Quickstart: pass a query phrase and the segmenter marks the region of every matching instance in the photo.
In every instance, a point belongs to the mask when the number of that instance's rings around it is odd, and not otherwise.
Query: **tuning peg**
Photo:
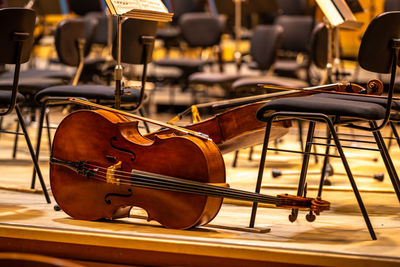
[[[288,217],[290,222],[292,222],[292,223],[296,221],[298,216],[298,210],[292,209],[292,211],[290,215]]]
[[[314,213],[311,211],[306,215],[306,219],[308,222],[312,222],[315,221],[316,217]]]

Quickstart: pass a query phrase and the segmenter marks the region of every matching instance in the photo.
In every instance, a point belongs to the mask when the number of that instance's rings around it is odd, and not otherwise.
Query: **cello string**
[[[274,204],[278,206],[287,202],[283,199],[276,198],[276,201],[272,202],[263,198],[262,195],[251,198],[244,197],[240,197],[233,195],[229,194],[225,196],[225,194],[221,195],[220,193],[209,192],[205,192],[195,188],[189,189],[184,189],[177,187],[173,185],[165,185],[150,183],[146,180],[135,180],[135,183],[126,183],[126,185],[145,188],[163,190],[174,191],[184,193],[189,193],[208,196],[214,197],[229,198],[244,200],[252,202],[258,202],[263,203]],[[100,181],[101,182],[105,182],[105,176],[94,176],[94,180]]]
[[[254,193],[235,189],[211,185],[200,182],[192,181],[178,178],[161,175],[149,173],[147,172],[138,171],[137,170],[138,174],[142,174],[144,178],[149,178],[153,180],[154,183],[155,179],[160,179],[157,181],[164,181],[162,182],[168,181],[174,183],[172,184],[177,184],[177,183],[181,185],[183,184],[197,188],[201,187],[204,190],[210,190],[215,192],[234,193],[241,196],[254,197],[255,195]],[[119,178],[120,176],[122,180],[127,180],[131,181],[131,174],[128,179],[126,176],[125,176],[117,174],[114,173],[115,177]],[[266,200],[267,197],[271,201],[275,201],[276,197],[273,196],[263,195]]]
[[[216,186],[208,185],[203,183],[199,183],[194,184],[190,183],[181,183],[184,182],[188,182],[188,180],[181,179],[177,180],[176,179],[171,181],[162,179],[161,181],[159,177],[155,178],[146,176],[135,176],[136,179],[133,182],[130,178],[128,183],[123,180],[122,185],[134,185],[138,178],[143,178],[140,180],[153,185],[156,181],[159,186],[165,186],[165,189],[179,189],[180,192],[185,192],[185,190],[191,190],[203,195],[210,195],[218,197],[222,197],[233,198],[238,199],[239,198],[244,200],[262,202],[266,203],[275,204],[279,198],[266,195],[257,194],[245,191],[227,188]],[[148,178],[152,178],[152,181],[148,182]],[[99,173],[106,174],[105,172],[97,171]],[[106,180],[106,176],[103,176],[103,181]],[[158,187],[158,189],[163,189],[162,187]],[[117,176],[124,177],[120,175],[115,175]],[[147,180],[143,180],[144,177]],[[99,167],[103,169],[105,168]],[[119,182],[121,183],[121,179]]]
[[[184,183],[188,185],[197,187],[201,187],[204,189],[209,189],[213,190],[214,189],[220,191],[225,191],[226,193],[230,193],[234,192],[241,195],[245,194],[249,197],[254,197],[255,193],[235,189],[216,186],[211,185],[200,182],[188,180],[157,174],[142,171],[136,170],[134,170],[135,173],[142,174],[147,178],[155,179],[155,178],[172,181],[171,182],[183,184]],[[115,172],[114,175],[122,179],[129,180],[129,182],[132,174],[128,172],[116,170]],[[270,201],[275,201],[277,197],[273,196],[263,195],[266,198],[270,198]],[[129,176],[127,176],[116,174],[115,173],[124,173],[129,174]],[[106,169],[106,168],[98,166],[92,165],[91,166],[97,167],[100,169]]]

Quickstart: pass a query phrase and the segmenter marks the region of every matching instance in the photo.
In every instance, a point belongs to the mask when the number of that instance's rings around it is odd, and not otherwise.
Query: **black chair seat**
[[[190,74],[189,81],[192,83],[196,83],[207,84],[212,85],[210,84],[225,83],[231,83],[240,78],[240,76],[233,74],[222,73],[216,72],[217,73],[209,72],[199,72],[191,75]]]
[[[65,70],[55,70],[35,69],[28,69],[30,70],[25,70],[20,72],[20,77],[21,79],[28,78],[39,78],[37,77],[44,78],[51,78],[67,80],[71,79],[73,75],[74,74],[70,72]],[[12,79],[14,74],[11,72],[7,72],[0,75],[0,79]]]
[[[154,62],[155,65],[166,67],[174,67],[182,69],[199,69],[204,66],[211,63],[210,61],[198,59],[178,58],[166,58]]]
[[[115,88],[110,86],[92,85],[84,85],[76,86],[66,85],[64,86],[56,86],[47,88],[41,91],[35,95],[35,99],[37,103],[41,103],[41,102],[44,97],[82,97],[87,99],[106,100],[115,100]],[[136,103],[139,101],[140,93],[138,89],[127,88],[123,90],[125,92],[121,100],[126,103]]]
[[[261,121],[266,121],[269,116],[274,112],[278,111],[287,112],[296,112],[300,111],[306,113],[321,113],[327,115],[341,116],[347,118],[356,118],[368,120],[379,120],[385,118],[386,108],[381,105],[374,103],[360,102],[338,99],[332,99],[324,97],[312,96],[306,97],[295,97],[283,98],[271,101],[262,106],[257,113],[257,119]]]
[[[173,39],[179,37],[181,33],[181,31],[179,27],[175,27],[171,26],[172,27],[168,27],[157,29],[156,36],[158,38],[163,40],[167,39]]]
[[[11,91],[0,91],[0,105],[1,107],[8,106],[11,100]],[[18,93],[17,98],[17,103],[23,102],[24,100],[24,96],[22,94]]]
[[[274,72],[278,74],[280,76],[293,77],[297,77],[297,72],[301,66],[295,59],[292,60],[279,60],[275,63],[274,68]]]
[[[46,88],[58,85],[63,84],[63,81],[58,79],[46,78],[35,78],[31,77],[33,78],[24,78],[20,79],[19,86],[19,92],[24,95],[27,94],[32,94],[32,95],[45,88]],[[0,80],[0,90],[10,90],[12,87],[13,82],[12,79],[3,79],[5,80]]]
[[[317,95],[319,97],[329,98],[346,100],[364,102],[379,104],[385,107],[386,109],[387,103],[387,99],[385,98],[381,98],[362,96],[351,95],[337,94],[322,93]],[[398,101],[393,101],[392,104],[392,109],[398,111],[400,111],[400,102]]]

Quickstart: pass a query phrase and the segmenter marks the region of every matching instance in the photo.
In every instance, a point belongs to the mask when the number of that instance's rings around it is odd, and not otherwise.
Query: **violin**
[[[201,121],[198,114],[193,114],[193,118],[197,118],[194,122],[184,126],[185,128],[206,134],[216,143],[223,154],[256,145],[262,144],[265,131],[265,123],[257,120],[256,115],[257,110],[268,100],[284,97],[295,96],[302,96],[315,93],[328,92],[367,94],[381,94],[383,90],[383,85],[381,81],[377,80],[370,80],[365,88],[353,83],[339,83],[321,86],[311,87],[302,89],[296,88],[284,88],[266,85],[265,87],[273,89],[280,89],[282,92],[254,96],[214,102],[196,105],[194,107],[208,107],[212,107],[215,109],[229,109],[205,120]],[[291,125],[291,120],[273,122],[271,129],[270,141],[276,140],[287,134]],[[164,128],[159,130],[145,135],[146,138],[153,139],[155,135],[165,135],[173,133],[179,135],[179,132],[173,129]],[[193,106],[183,112],[169,122],[173,123],[179,120],[186,114],[193,110]]]
[[[131,121],[119,114],[105,110],[81,110],[69,114],[60,124],[55,134],[50,162],[50,182],[54,197],[61,209],[73,218],[86,220],[111,219],[129,216],[129,210],[133,205],[142,208],[147,212],[149,221],[154,220],[167,228],[185,229],[206,224],[216,216],[224,198],[271,204],[281,208],[292,208],[309,210],[317,214],[330,208],[330,203],[325,200],[286,195],[270,196],[229,188],[225,181],[225,167],[223,158],[217,146],[209,139],[188,134],[180,136],[155,136],[153,141],[139,134],[137,121]]]
[[[184,127],[191,130],[203,133],[209,136],[219,148],[222,154],[228,153],[234,151],[256,145],[262,144],[265,130],[265,123],[261,122],[256,119],[256,111],[265,103],[261,102],[257,102],[233,108],[223,112],[204,120],[186,125]],[[271,129],[271,141],[280,138],[288,133],[292,123],[288,120],[284,121],[274,122]],[[163,128],[163,129],[144,135],[147,138],[152,139],[157,135],[165,135],[173,133],[179,136],[179,134],[176,130]]]

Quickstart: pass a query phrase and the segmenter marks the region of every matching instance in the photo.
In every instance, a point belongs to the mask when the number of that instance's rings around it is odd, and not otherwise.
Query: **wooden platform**
[[[259,209],[256,223],[257,229],[250,231],[247,227],[249,222],[250,206],[239,202],[225,201],[220,212],[210,225],[190,230],[176,230],[166,229],[153,222],[148,222],[138,217],[144,214],[140,211],[131,212],[133,217],[114,221],[99,221],[93,222],[74,220],[61,211],[53,211],[54,202],[50,205],[46,204],[43,195],[29,189],[32,166],[29,162],[24,143],[21,138],[17,160],[10,160],[13,137],[2,135],[0,167],[0,184],[3,188],[0,192],[0,251],[33,253],[74,260],[92,266],[102,263],[121,265],[158,266],[268,266],[298,266],[302,265],[319,266],[400,266],[400,206],[386,174],[384,182],[379,182],[370,178],[356,178],[373,224],[379,240],[372,241],[367,230],[345,176],[337,175],[331,177],[332,187],[324,191],[323,197],[332,203],[331,210],[323,213],[312,223],[305,221],[306,212],[301,212],[295,224],[288,221],[289,210],[274,209],[263,207]],[[271,178],[271,168],[280,168],[286,170],[295,170],[299,168],[301,158],[297,155],[290,155],[269,153],[262,192],[266,194],[295,193],[298,176],[290,175],[275,179]],[[256,147],[253,161],[247,161],[248,150],[241,151],[237,169],[231,167],[233,154],[226,155],[227,175],[231,187],[253,191],[257,172],[260,147]],[[349,150],[347,154],[354,173],[365,174],[384,172],[383,164],[372,160],[377,154]],[[48,150],[44,139],[41,166],[44,174],[48,180]],[[311,189],[318,184],[319,176],[310,174],[308,178],[309,184],[309,196],[315,195],[316,191]],[[281,147],[297,148],[298,144],[293,135],[285,139]],[[335,172],[341,172],[341,164],[336,159],[334,162]],[[393,148],[393,156],[400,159],[398,149]],[[310,169],[319,169],[312,159]]]

